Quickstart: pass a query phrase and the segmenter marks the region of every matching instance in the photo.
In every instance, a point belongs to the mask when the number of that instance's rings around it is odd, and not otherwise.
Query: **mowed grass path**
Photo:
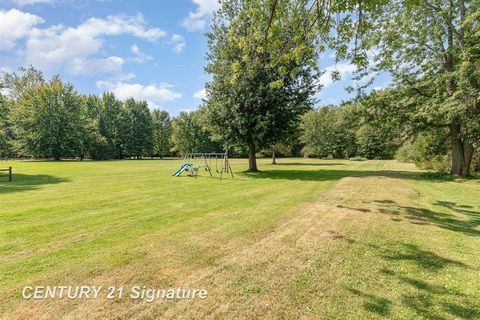
[[[267,160],[260,160],[260,174],[245,174],[246,160],[231,160],[237,177],[221,180],[209,177],[205,171],[199,178],[170,177],[181,163],[175,160],[107,161],[103,162],[1,162],[0,167],[14,166],[14,182],[0,182],[0,317],[7,319],[160,319],[164,318],[267,319],[348,319],[352,318],[433,319],[480,319],[480,180],[452,181],[420,172],[411,165],[387,161],[367,161],[363,162],[280,159],[278,165],[272,167]],[[210,294],[206,300],[145,302],[122,299],[25,301],[21,299],[21,288],[26,285],[86,285],[206,288]]]

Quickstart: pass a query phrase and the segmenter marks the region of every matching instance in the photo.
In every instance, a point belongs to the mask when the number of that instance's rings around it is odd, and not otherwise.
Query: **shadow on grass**
[[[351,288],[345,288],[351,293],[363,299],[363,308],[367,311],[382,317],[393,315],[391,310],[397,303],[411,310],[419,317],[425,319],[446,319],[450,318],[461,319],[480,319],[480,308],[474,303],[475,297],[463,291],[464,286],[452,286],[437,279],[441,274],[445,275],[444,269],[451,268],[470,269],[471,267],[462,262],[441,255],[435,252],[422,248],[415,244],[399,242],[394,244],[372,244],[351,240],[349,244],[367,246],[371,252],[380,257],[384,262],[385,267],[379,270],[378,275],[381,287],[390,293],[385,298],[380,295]],[[394,287],[394,291],[389,291],[389,283]],[[398,319],[401,315],[395,315]],[[398,297],[398,299],[391,298]]]
[[[13,177],[13,181],[9,182],[3,177],[0,177],[0,194],[4,194],[18,192],[33,190],[38,188],[44,185],[53,184],[57,184],[70,181],[69,179],[56,177],[49,175],[34,175],[18,174],[14,173]]]
[[[346,164],[342,163],[334,162],[316,163],[308,163],[291,162],[287,163],[277,162],[274,166],[342,166]]]
[[[368,294],[356,289],[347,289],[352,293],[365,299],[363,305],[365,309],[369,311],[377,314],[382,316],[386,316],[390,314],[391,310],[392,302],[385,298],[376,295]]]
[[[326,169],[311,170],[307,169],[303,170],[297,169],[293,170],[289,169],[277,169],[260,171],[255,173],[246,171],[240,173],[242,176],[257,179],[280,179],[289,180],[312,181],[325,181],[338,180],[347,177],[384,177],[400,179],[419,180],[437,182],[445,182],[454,180],[449,176],[439,175],[432,175],[424,172],[404,171],[380,170],[342,170],[340,167],[338,170]],[[277,164],[280,166],[298,165],[293,163],[291,164]],[[306,166],[308,164],[301,164]]]
[[[446,208],[458,214],[456,215],[432,210],[425,208],[409,206],[403,206],[391,201],[385,202],[385,200],[377,200],[373,202],[382,206],[377,210],[381,213],[391,215],[398,221],[399,218],[407,219],[410,223],[420,225],[433,225],[448,230],[461,233],[472,236],[480,236],[480,232],[477,228],[480,224],[480,211],[469,210],[473,207],[466,205],[459,205],[452,202],[442,201],[438,201],[432,204]]]
[[[395,248],[396,250],[386,253],[383,257],[385,260],[394,262],[397,261],[409,262],[417,265],[417,266],[430,271],[436,271],[447,267],[448,266],[455,266],[465,268],[469,268],[467,265],[460,261],[455,260],[443,257],[432,251],[425,250],[414,244],[408,243],[402,243],[400,248]]]

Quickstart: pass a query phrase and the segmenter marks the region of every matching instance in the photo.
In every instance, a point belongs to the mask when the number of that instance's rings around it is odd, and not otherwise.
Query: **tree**
[[[332,106],[327,106],[307,112],[302,118],[301,127],[302,131],[301,140],[304,145],[303,154],[310,156],[326,157],[330,156],[334,158],[346,158],[351,157],[357,154],[356,131],[360,124],[361,119],[358,105],[354,104],[349,104],[336,107]]]
[[[126,154],[130,156],[134,156],[138,159],[140,159],[142,155],[150,155],[153,151],[153,124],[148,105],[145,101],[136,101],[131,97],[124,102],[124,115],[123,122],[125,126],[124,133],[126,138],[125,149]]]
[[[9,136],[10,126],[9,120],[10,112],[6,97],[0,93],[0,158],[3,158],[11,152],[11,148]]]
[[[81,160],[87,156],[89,156],[95,160],[104,160],[113,158],[114,154],[111,149],[110,149],[106,138],[100,134],[99,119],[102,106],[102,102],[98,96],[92,95],[82,96],[82,104],[81,113],[83,126],[82,128],[80,151]]]
[[[163,110],[156,109],[151,113],[152,117],[153,127],[153,135],[154,153],[158,155],[161,159],[167,154],[168,154],[171,148],[171,141],[172,127],[170,115],[167,111]]]
[[[15,115],[15,128],[17,137],[22,149],[25,153],[40,157],[52,157],[56,160],[60,160],[61,157],[75,156],[79,154],[79,147],[81,144],[82,121],[81,112],[81,102],[79,96],[71,84],[65,84],[58,77],[54,77],[51,81],[39,84],[30,90],[25,91],[18,98],[18,104]]]
[[[335,44],[339,58],[349,58],[365,71],[369,61],[368,50],[374,50],[374,70],[387,70],[393,75],[396,85],[404,95],[398,97],[398,105],[407,117],[414,121],[419,128],[427,129],[444,127],[449,129],[451,156],[451,173],[455,175],[468,176],[474,149],[474,143],[480,140],[480,54],[480,1],[400,0],[389,1],[352,2],[356,4],[346,9],[356,11],[356,23],[353,14],[345,14],[337,30],[337,40]],[[349,51],[349,46],[355,50]]]
[[[98,114],[98,134],[106,139],[98,139],[99,143],[103,145],[102,158],[108,159],[117,158],[124,158],[125,131],[121,128],[124,123],[122,123],[123,114],[124,112],[122,102],[115,98],[113,93],[106,92],[103,95],[100,102],[100,106]]]
[[[220,152],[222,148],[221,144],[215,141],[213,141],[205,126],[204,109],[191,112],[182,112],[172,120],[172,140],[173,146],[172,151],[182,154],[195,152],[197,153],[216,152]]]
[[[22,146],[16,136],[16,131],[14,130],[15,118],[18,108],[18,101],[24,94],[36,89],[37,86],[45,82],[43,73],[32,66],[27,67],[29,68],[19,68],[19,73],[7,73],[3,74],[2,85],[6,93],[3,97],[3,103],[2,116],[1,116],[3,122],[2,127],[4,138],[4,149],[2,150],[3,154],[28,155],[23,153]]]
[[[8,93],[8,97],[16,103],[23,95],[29,91],[34,90],[41,84],[45,84],[45,79],[43,73],[32,66],[27,67],[29,68],[19,68],[19,73],[5,73],[3,79],[3,84]]]
[[[249,171],[257,171],[256,151],[280,142],[296,128],[302,114],[311,108],[313,94],[317,86],[316,53],[313,38],[304,36],[300,31],[308,13],[305,7],[306,1],[290,1],[278,3],[275,10],[277,18],[273,23],[270,14],[271,1],[266,0],[258,1],[231,0],[222,2],[222,6],[215,16],[211,32],[207,34],[209,51],[207,56],[208,64],[206,71],[213,75],[213,80],[206,86],[208,99],[206,108],[213,127],[224,143],[229,145],[241,143],[249,147]],[[288,50],[292,40],[302,42],[292,50]]]

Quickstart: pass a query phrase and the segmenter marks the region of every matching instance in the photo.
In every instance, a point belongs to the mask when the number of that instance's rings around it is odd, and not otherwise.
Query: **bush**
[[[448,172],[450,168],[450,157],[448,139],[447,133],[443,130],[431,130],[433,131],[424,132],[417,136],[413,143],[409,142],[406,143],[396,152],[395,157],[399,162],[413,162],[418,167],[422,169],[432,170],[442,172]]]
[[[362,157],[360,157],[356,156],[358,157],[352,157],[348,159],[351,161],[366,161],[369,159]]]
[[[409,141],[399,148],[395,154],[395,159],[400,162],[408,163],[412,163],[414,160],[414,156],[415,152],[414,145]]]

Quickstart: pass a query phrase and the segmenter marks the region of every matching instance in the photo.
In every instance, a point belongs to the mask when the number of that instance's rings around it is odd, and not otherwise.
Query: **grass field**
[[[1,162],[0,167],[14,166],[14,182],[0,182],[0,317],[4,319],[158,319],[168,318],[225,319],[381,319],[472,319],[480,317],[480,180],[457,181],[420,172],[413,165],[387,161],[328,161],[281,158],[276,166],[269,165],[267,160],[260,160],[260,174],[241,173],[246,167],[246,160],[231,160],[236,176],[219,181],[206,175],[196,178],[170,176],[181,163],[176,160],[81,162]],[[145,302],[125,298],[114,300],[21,300],[21,288],[26,285],[84,285],[204,288],[209,291],[207,299]]]

